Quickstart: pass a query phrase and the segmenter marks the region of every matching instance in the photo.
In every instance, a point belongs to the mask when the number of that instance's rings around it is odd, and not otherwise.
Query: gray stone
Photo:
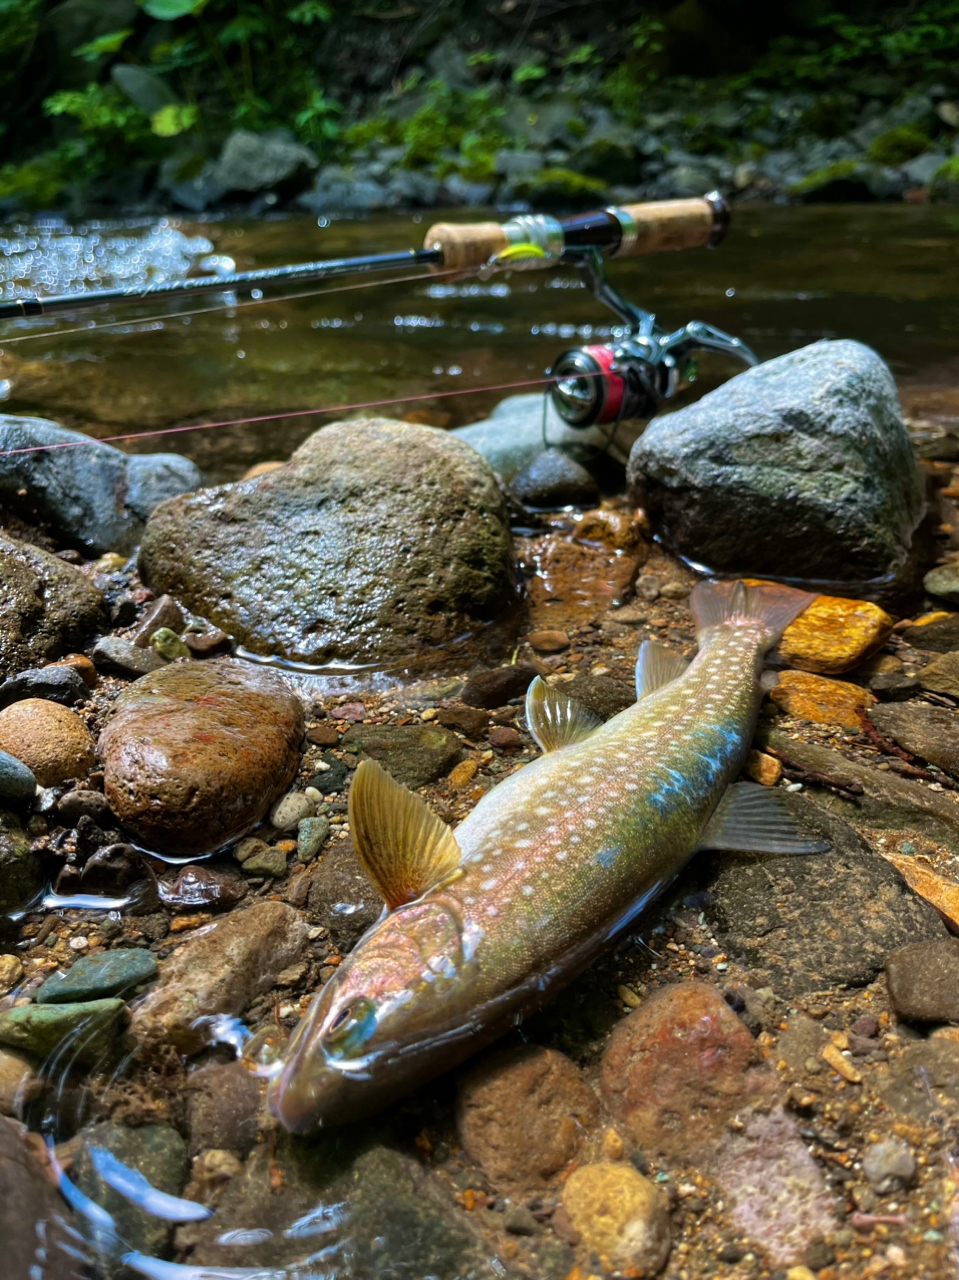
[[[950,773],[959,776],[959,713],[944,707],[936,707],[920,703],[911,702],[876,706],[869,709],[869,718],[883,736],[892,740],[912,754]]]
[[[110,674],[116,674],[135,678],[158,670],[168,665],[164,659],[152,648],[143,648],[120,636],[106,636],[98,640],[92,651],[92,659],[98,670]]]
[[[543,396],[541,392],[507,397],[497,405],[490,417],[471,425],[453,429],[450,434],[463,440],[484,456],[494,471],[508,481],[542,453],[544,447]],[[591,446],[602,449],[605,444],[606,428],[575,429],[562,422],[550,399],[547,403],[545,435],[548,444],[559,448]],[[628,450],[640,429],[634,424],[622,423],[615,434],[615,440],[621,449]]]
[[[161,162],[157,182],[158,188],[168,194],[175,204],[192,212],[201,212],[218,202],[225,193],[221,184],[215,177],[216,161],[206,160],[192,152],[185,156],[176,154],[167,157]]]
[[[889,369],[875,353],[860,343],[844,340],[815,343],[740,374],[693,405],[653,419],[631,452],[628,473],[631,496],[645,508],[671,550],[717,570],[857,581],[881,575],[902,563],[923,508],[917,470]]]
[[[852,827],[803,795],[791,795],[788,804],[801,827],[832,845],[827,853],[784,857],[724,854],[713,857],[707,883],[714,899],[703,911],[727,951],[745,960],[754,975],[753,985],[768,985],[787,997],[836,985],[865,986],[878,977],[891,950],[917,938],[937,940],[946,936],[945,927],[932,907],[911,892],[894,866],[873,851]]]
[[[494,618],[514,600],[514,559],[505,504],[489,468],[473,450],[452,435],[427,427],[381,419],[362,419],[332,425],[314,433],[283,466],[251,480],[220,486],[163,504],[149,520],[140,555],[141,570],[156,590],[168,591],[254,652],[315,663],[397,661],[444,645]]]
[[[112,1216],[125,1250],[135,1250],[152,1257],[163,1255],[172,1234],[172,1223],[138,1206],[134,1201],[109,1185],[96,1170],[94,1158],[97,1151],[104,1151],[144,1177],[154,1189],[176,1197],[185,1187],[188,1171],[187,1147],[180,1135],[169,1124],[148,1124],[133,1128],[109,1120],[83,1129],[79,1135],[78,1150],[70,1171],[71,1180],[94,1204]],[[126,1269],[114,1262],[109,1275],[123,1275]]]
[[[170,1041],[185,1052],[194,1052],[207,1042],[202,1025],[196,1021],[218,1014],[240,1014],[259,995],[271,988],[282,970],[302,958],[308,939],[308,927],[293,908],[281,902],[264,901],[222,917],[205,932],[192,937],[163,965],[160,984],[152,989],[134,1011],[133,1032],[149,1045]],[[43,1008],[68,1008],[76,1006],[43,1006]]]
[[[282,796],[275,802],[270,811],[270,822],[278,831],[292,831],[302,819],[315,816],[315,805],[304,793],[296,791],[291,791]]]
[[[0,1228],[3,1234],[4,1268],[11,1280],[21,1277],[40,1277],[44,1280],[74,1280],[78,1273],[73,1232],[72,1214],[49,1177],[46,1164],[38,1159],[35,1145],[28,1145],[26,1127],[5,1118],[0,1118]]]
[[[935,1118],[940,1121],[943,1112],[956,1116],[959,1112],[959,1044],[950,1040],[930,1039],[906,1044],[902,1056],[888,1065],[878,1064],[872,1077],[872,1087],[885,1105],[897,1114],[926,1123]]]
[[[920,650],[941,653],[948,653],[959,649],[959,614],[949,614],[929,622],[905,627],[899,634],[902,640],[909,645]]]
[[[58,971],[50,975],[39,988],[35,997],[37,1004],[56,1003],[73,1003],[123,994],[140,985],[154,980],[159,973],[155,956],[147,948],[119,948],[115,950],[79,957],[67,972]]]
[[[389,725],[354,725],[345,732],[341,740],[343,747],[354,743],[363,754],[377,761],[399,782],[414,790],[427,785],[443,776],[464,758],[462,744],[453,732],[434,724],[401,726]]]
[[[918,674],[918,679],[923,688],[953,697],[959,697],[959,651],[944,652],[929,662]]]
[[[445,178],[443,184],[443,191],[451,201],[470,206],[481,206],[487,204],[494,191],[495,183],[480,181],[472,181],[457,173],[453,173]]]
[[[900,1139],[892,1138],[869,1144],[861,1155],[862,1168],[868,1180],[881,1195],[900,1191],[910,1185],[915,1178],[917,1169],[916,1162],[908,1145]]]
[[[328,837],[330,828],[329,820],[324,816],[302,818],[297,825],[297,855],[304,862],[309,862],[317,855]]]
[[[308,900],[310,910],[316,922],[327,929],[334,944],[344,952],[351,949],[359,938],[379,917],[383,908],[383,900],[374,888],[361,865],[350,840],[334,838],[311,876]]]
[[[166,106],[179,105],[180,99],[170,86],[159,76],[141,67],[126,63],[117,63],[111,68],[110,78],[119,89],[138,107],[148,115],[152,115]]]
[[[536,172],[544,168],[544,157],[541,151],[530,150],[522,151],[517,150],[501,149],[494,155],[494,173],[507,178],[512,178],[522,174]]]
[[[27,766],[7,752],[0,751],[0,807],[6,805],[21,806],[31,803],[36,793],[37,782],[32,772]]]
[[[28,669],[8,678],[0,684],[0,710],[18,701],[30,698],[39,698],[69,707],[89,698],[89,688],[75,668],[66,666],[51,666],[46,668]]]
[[[0,535],[0,598],[4,602],[0,614],[0,679],[61,656],[68,650],[82,647],[91,632],[106,624],[103,596],[83,573],[56,557],[30,544]]]
[[[930,184],[937,171],[949,158],[946,154],[937,152],[929,152],[914,159],[901,166],[901,171],[911,186],[926,186]]]
[[[441,190],[441,183],[438,179],[427,173],[414,170],[399,169],[390,171],[387,187],[387,198],[390,204],[431,206],[436,203]]]
[[[913,942],[892,952],[886,960],[886,977],[891,1003],[897,1014],[903,1018],[920,1021],[959,1021],[959,938],[944,938],[937,941]]]
[[[944,565],[939,566],[926,573],[922,582],[926,591],[933,595],[939,596],[951,603],[959,605],[959,560],[953,560]]]
[[[46,881],[46,873],[41,857],[32,851],[30,837],[13,814],[0,807],[0,913],[7,913],[22,908],[43,889]]]
[[[0,459],[0,500],[7,509],[28,519],[50,526],[60,537],[96,552],[130,552],[138,544],[149,512],[162,501],[200,486],[203,475],[191,461],[174,454],[130,455],[79,432],[69,431],[45,419],[4,415],[0,417],[0,451],[26,449],[44,445],[60,446]]]
[[[371,179],[356,179],[349,170],[337,165],[324,166],[317,176],[311,188],[297,197],[296,203],[314,214],[325,214],[333,212],[369,212],[391,207],[400,201],[388,189]]]
[[[283,131],[260,134],[237,128],[227,138],[213,167],[211,177],[226,192],[255,192],[271,188],[291,178],[299,171],[317,169],[318,161],[314,153]]]
[[[595,505],[600,493],[595,479],[583,465],[567,453],[557,448],[551,448],[542,451],[513,477],[511,484],[514,493],[524,504],[536,508],[555,508],[570,505]]]
[[[837,750],[794,739],[781,730],[759,727],[755,744],[770,746],[807,768],[836,780],[855,783],[864,788],[856,803],[825,791],[816,792],[816,803],[855,822],[883,829],[910,829],[946,845],[959,854],[959,808],[948,794],[932,791],[915,781],[848,759]]]
[[[0,1043],[45,1059],[58,1050],[66,1039],[70,1038],[70,1056],[82,1061],[96,1060],[109,1053],[116,1041],[125,1009],[124,1001],[116,998],[66,1004],[22,1005],[0,1012]]]

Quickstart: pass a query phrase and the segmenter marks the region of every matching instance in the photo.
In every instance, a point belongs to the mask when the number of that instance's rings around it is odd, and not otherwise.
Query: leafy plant
[[[526,62],[517,67],[512,74],[512,79],[516,84],[521,84],[542,79],[547,75],[547,69],[542,63]]]
[[[117,53],[132,33],[133,28],[126,28],[103,35],[92,41],[82,45],[73,51],[73,55],[89,62],[94,62],[106,55]]]

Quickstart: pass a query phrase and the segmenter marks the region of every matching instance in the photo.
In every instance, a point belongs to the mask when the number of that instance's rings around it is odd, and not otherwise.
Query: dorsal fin
[[[396,781],[373,760],[364,760],[357,769],[350,787],[348,813],[353,843],[363,868],[391,910],[417,898],[456,871],[461,859],[461,850],[450,827],[432,812],[424,801]]]
[[[603,723],[601,719],[578,702],[545,683],[538,675],[529,686],[526,698],[526,716],[529,729],[544,754],[582,741]]]
[[[831,848],[829,844],[803,832],[787,805],[783,791],[744,782],[731,785],[722,798],[702,834],[697,847],[701,849],[794,854],[823,852]]]
[[[636,684],[637,700],[640,700],[684,674],[689,664],[686,659],[654,641],[646,639],[641,645],[636,663]]]

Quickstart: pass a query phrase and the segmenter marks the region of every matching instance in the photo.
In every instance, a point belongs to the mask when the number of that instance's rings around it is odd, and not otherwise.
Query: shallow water
[[[326,418],[302,410],[404,399],[372,411],[455,426],[484,416],[507,391],[495,388],[536,378],[564,347],[609,336],[616,321],[571,272],[452,283],[426,278],[401,283],[333,282],[318,296],[247,306],[216,295],[180,305],[161,319],[153,305],[0,326],[0,384],[5,410],[37,414],[108,437],[134,432],[144,437],[123,446],[145,450],[173,448],[195,459],[214,480],[232,479],[255,461],[285,457]],[[892,366],[907,404],[933,425],[950,422],[950,391],[956,377],[958,211],[900,205],[804,208],[767,206],[735,209],[733,234],[722,248],[612,264],[614,283],[672,327],[698,317],[741,336],[764,359],[823,337],[853,337],[874,346]],[[392,217],[320,226],[307,217],[90,228],[27,227],[0,232],[0,295],[139,283],[211,269],[210,255],[233,260],[239,269],[416,245],[432,217]],[[363,1204],[343,1213],[342,1187],[326,1173],[311,1180],[330,1189],[307,1207],[294,1197],[274,1215],[244,1223],[244,1229],[206,1237],[206,1266],[180,1266],[130,1251],[105,1207],[72,1196],[85,1252],[98,1275],[111,1274],[122,1258],[135,1273],[165,1280],[311,1276],[426,1275],[412,1256],[386,1271],[366,1249],[372,1218]],[[48,1070],[62,1082],[45,1095],[51,1109],[33,1121],[55,1140],[67,1138],[88,1118],[81,1085],[61,1070],[73,1051],[69,1043]],[[182,1211],[104,1151],[102,1161],[120,1195],[171,1222]],[[210,1040],[245,1053],[248,1032],[237,1019],[210,1028]],[[709,386],[742,367],[713,356],[702,360],[702,386]],[[91,901],[50,897],[42,905],[51,910],[91,908]],[[355,1154],[334,1148],[328,1159],[342,1171]],[[159,435],[185,425],[227,421],[232,425]],[[394,1242],[406,1224],[393,1225],[386,1207],[383,1233]],[[618,583],[610,577],[599,584],[612,600]],[[119,906],[120,899],[96,903],[103,912]],[[260,423],[234,420],[282,414]]]
[[[0,386],[7,411],[43,415],[103,437],[143,434],[122,447],[140,450],[175,449],[195,459],[215,481],[234,478],[255,461],[286,457],[319,424],[380,400],[373,412],[455,426],[482,418],[508,391],[495,388],[536,379],[566,347],[609,336],[617,322],[573,272],[564,270],[453,282],[416,271],[399,273],[418,277],[389,283],[360,277],[313,286],[313,296],[252,301],[211,294],[169,308],[152,303],[0,325]],[[756,206],[735,208],[731,236],[721,248],[647,257],[611,264],[613,282],[672,328],[698,317],[740,335],[764,360],[822,337],[852,337],[872,345],[891,364],[909,408],[918,395],[920,415],[942,418],[941,390],[956,382],[959,299],[956,290],[959,212],[943,206]],[[0,236],[0,295],[128,284],[211,271],[210,252],[245,269],[419,245],[434,215],[395,215],[321,225],[308,216],[202,222],[171,219],[161,225],[8,227]],[[742,368],[734,362],[712,355],[701,360],[703,388]],[[161,435],[145,434],[210,422],[232,425]]]

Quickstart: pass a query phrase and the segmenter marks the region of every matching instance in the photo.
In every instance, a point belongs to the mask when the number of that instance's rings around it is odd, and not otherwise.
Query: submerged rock
[[[654,418],[630,454],[628,477],[633,498],[646,509],[667,545],[680,555],[725,572],[764,572],[816,579],[868,580],[901,565],[923,508],[917,470],[889,369],[873,351],[856,341],[817,342],[742,373],[689,407]]]
[[[900,1017],[920,1021],[959,1021],[959,939],[949,936],[938,941],[912,942],[900,947],[888,956],[885,967],[890,998],[893,1008]]]
[[[36,793],[37,781],[32,771],[21,761],[7,752],[0,750],[0,806],[5,805],[21,806],[31,803]]]
[[[7,913],[22,907],[42,890],[46,882],[46,870],[39,855],[35,854],[32,850],[30,837],[13,814],[0,807],[0,913]]]
[[[35,1145],[28,1145],[26,1128],[4,1117],[0,1122],[0,1229],[3,1235],[3,1267],[8,1277],[40,1277],[44,1280],[74,1280],[78,1273],[76,1241],[70,1221],[72,1215],[50,1179],[44,1166],[37,1158]]]
[[[363,755],[376,760],[399,782],[414,790],[427,785],[448,773],[464,756],[462,744],[451,730],[430,724],[401,726],[387,725],[355,725],[345,732],[342,739],[344,745],[355,744]]]
[[[668,1195],[628,1163],[602,1162],[576,1169],[563,1189],[563,1205],[575,1230],[579,1232],[588,1248],[622,1266],[640,1269],[641,1274],[653,1277],[665,1265],[671,1246]]]
[[[456,1128],[466,1152],[486,1173],[496,1188],[542,1188],[578,1154],[599,1119],[599,1101],[574,1063],[557,1050],[531,1046],[494,1051],[460,1078]]]
[[[0,451],[57,446],[0,458],[0,500],[7,509],[31,521],[50,526],[61,538],[93,551],[131,552],[140,540],[147,516],[159,502],[200,486],[203,476],[194,463],[176,454],[131,455],[79,432],[69,431],[46,419],[0,415]]]
[[[188,940],[162,967],[160,984],[152,989],[134,1012],[132,1031],[149,1044],[169,1040],[184,1052],[197,1051],[205,1042],[204,1030],[197,1020],[219,1014],[240,1014],[257,995],[271,988],[281,970],[300,959],[307,944],[308,927],[293,908],[279,902],[266,901],[227,915],[205,931]]]
[[[358,939],[379,917],[383,908],[383,901],[365,872],[353,847],[351,839],[333,839],[311,876],[308,901],[311,912],[318,923],[327,929],[334,944],[344,951],[351,949]]]
[[[255,652],[315,663],[394,661],[444,645],[494,619],[514,598],[514,564],[506,507],[492,474],[481,458],[457,438],[432,428],[380,419],[365,419],[332,425],[313,434],[284,465],[251,480],[223,485],[165,503],[151,516],[141,549],[140,569],[155,590],[169,592]]]
[[[72,1003],[122,994],[157,977],[158,967],[154,955],[145,948],[120,948],[110,951],[81,957],[65,972],[55,972],[46,979],[37,991],[35,999],[38,1004],[60,1003]]]
[[[910,702],[905,704],[889,704],[873,707],[869,710],[869,719],[885,737],[891,739],[912,754],[954,775],[959,776],[959,713],[948,708]]]
[[[203,853],[240,837],[261,819],[296,771],[304,722],[302,706],[279,673],[224,658],[201,663],[177,663],[133,682],[115,702],[110,720],[100,737],[99,748],[104,765],[104,790],[112,808],[123,823],[154,849],[182,855]]]
[[[70,1055],[82,1061],[91,1061],[110,1051],[119,1034],[121,1018],[125,1010],[124,1002],[116,998],[64,1004],[27,1004],[3,1011],[0,1015],[0,1043],[44,1058],[55,1052],[67,1037],[71,1037]]]
[[[105,603],[102,595],[81,572],[61,559],[27,543],[8,538],[0,534],[0,598],[4,602],[0,614],[0,679],[35,666],[40,662],[56,658],[72,648],[82,646],[90,634],[105,624]]]

